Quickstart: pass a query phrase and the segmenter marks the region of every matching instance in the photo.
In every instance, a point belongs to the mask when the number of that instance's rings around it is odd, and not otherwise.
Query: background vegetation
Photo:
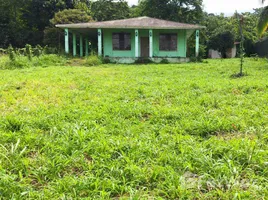
[[[64,38],[61,30],[55,28],[55,24],[59,23],[69,23],[93,21],[100,21],[122,19],[131,17],[146,16],[169,20],[205,25],[207,29],[202,31],[201,36],[201,55],[206,56],[209,48],[213,47],[212,43],[216,43],[220,44],[220,34],[230,32],[235,41],[240,41],[239,32],[236,15],[227,17],[222,14],[218,15],[207,13],[203,11],[203,0],[185,0],[181,1],[175,0],[141,0],[137,6],[129,7],[126,1],[122,0],[117,1],[111,0],[99,0],[95,1],[85,0],[61,0],[57,1],[51,0],[8,0],[0,0],[1,7],[0,8],[0,48],[7,48],[10,44],[15,47],[24,47],[27,43],[35,46],[39,44],[42,46],[48,45],[57,49],[61,53]],[[256,9],[254,13],[241,13],[244,20],[244,31],[245,39],[244,43],[245,51],[247,56],[257,53],[255,44],[259,39],[257,28],[258,20],[261,15],[262,9]],[[189,58],[194,54],[194,37],[189,39]],[[264,33],[263,37],[267,37]]]

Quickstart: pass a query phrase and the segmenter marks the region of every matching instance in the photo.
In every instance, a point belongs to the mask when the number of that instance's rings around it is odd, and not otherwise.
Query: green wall
[[[186,57],[186,49],[187,44],[186,35],[186,31],[184,30],[154,30],[153,44],[153,56],[158,57]],[[178,46],[177,51],[160,51],[159,48],[159,34],[161,33],[177,33],[178,35],[178,40],[177,38]]]
[[[186,49],[187,43],[186,34],[186,30],[153,30],[153,56],[156,57],[186,57]],[[103,29],[103,38],[104,58],[105,56],[112,57],[135,57],[135,31],[134,29],[130,30],[127,29],[123,31],[124,32],[132,33],[131,34],[131,50],[127,51],[114,51],[112,47],[112,33],[117,32],[122,32],[122,31],[122,29]],[[178,33],[178,46],[177,51],[159,51],[159,34],[161,33]],[[149,30],[139,30],[139,37],[144,37],[148,36],[149,38]],[[139,56],[140,54],[140,40],[139,42]]]
[[[121,29],[103,29],[103,38],[104,58],[105,56],[114,57],[135,57],[135,30],[126,30],[122,31]],[[127,51],[117,51],[119,50],[114,51],[112,45],[112,33],[116,33],[114,32],[124,32],[131,33],[131,50]]]

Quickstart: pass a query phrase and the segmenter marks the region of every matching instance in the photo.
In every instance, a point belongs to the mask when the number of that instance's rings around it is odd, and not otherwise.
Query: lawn
[[[232,79],[231,75],[239,71],[239,59],[229,60],[210,60],[200,63],[155,65],[116,65],[110,64],[93,67],[55,66],[8,70],[0,70],[0,198],[7,199],[229,199],[268,199],[268,64],[266,60],[247,59],[245,65],[246,77]]]

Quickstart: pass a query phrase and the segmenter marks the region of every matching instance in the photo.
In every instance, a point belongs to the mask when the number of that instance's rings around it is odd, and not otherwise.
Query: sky
[[[208,13],[214,13],[218,14],[223,13],[227,15],[231,15],[232,14],[237,10],[239,12],[253,11],[253,8],[257,8],[262,7],[261,0],[203,0],[204,8]],[[128,1],[130,5],[137,4],[138,0],[126,0]]]

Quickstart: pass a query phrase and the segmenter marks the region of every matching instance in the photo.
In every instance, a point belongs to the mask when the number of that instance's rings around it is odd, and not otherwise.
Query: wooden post
[[[149,57],[152,58],[153,56],[153,30],[149,30]]]
[[[83,57],[83,38],[81,34],[80,37],[80,57]]]
[[[65,53],[68,54],[69,52],[69,32],[67,27],[65,30]]]
[[[76,35],[77,34],[73,33],[73,56],[75,57],[77,54],[77,50],[76,47],[77,49],[76,39]]]
[[[98,29],[98,56],[102,56],[102,30],[100,29]]]
[[[89,46],[89,42],[87,37],[85,40],[85,56],[89,56],[89,48],[88,50]]]
[[[196,51],[195,49],[196,53],[196,57],[200,56],[199,55],[199,37],[200,31],[198,30],[196,30]]]
[[[135,33],[135,57],[138,58],[139,56],[139,32],[136,28]]]

